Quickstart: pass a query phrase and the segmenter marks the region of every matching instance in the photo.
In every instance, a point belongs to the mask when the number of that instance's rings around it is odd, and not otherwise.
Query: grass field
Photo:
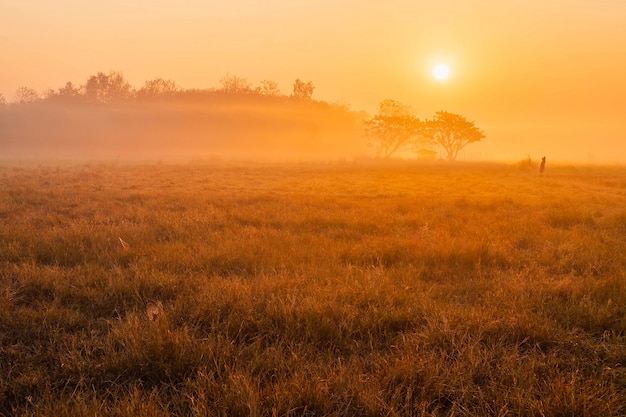
[[[8,416],[592,416],[626,416],[626,167],[549,167],[543,177],[521,165],[375,164],[97,164],[37,165],[0,163],[0,416]]]

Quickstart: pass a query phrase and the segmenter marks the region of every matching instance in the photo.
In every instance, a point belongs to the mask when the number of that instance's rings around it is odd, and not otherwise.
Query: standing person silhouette
[[[544,156],[541,161],[540,168],[539,168],[541,176],[543,174],[545,169],[546,157]]]

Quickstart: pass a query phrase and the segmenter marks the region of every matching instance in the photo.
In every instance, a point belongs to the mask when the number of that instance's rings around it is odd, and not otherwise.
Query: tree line
[[[159,78],[143,82],[140,88],[134,88],[120,72],[95,73],[80,84],[69,82],[57,89],[51,89],[42,95],[27,87],[20,87],[12,102],[0,107],[0,158],[19,158],[25,155],[59,158],[108,157],[120,155],[124,158],[191,157],[257,158],[261,159],[322,158],[366,154],[367,150],[361,134],[361,114],[350,110],[343,104],[326,103],[313,97],[315,87],[311,81],[296,79],[287,95],[281,92],[276,82],[269,80],[254,85],[244,78],[228,74],[221,78],[215,88],[197,89],[183,89],[175,81]]]
[[[315,87],[311,81],[294,80],[291,96],[284,95],[275,81],[264,80],[254,87],[246,78],[228,74],[220,79],[218,88],[203,90],[184,90],[175,81],[158,78],[146,81],[141,88],[135,88],[126,80],[121,72],[111,71],[107,73],[100,72],[89,77],[83,85],[77,85],[68,81],[62,88],[50,89],[41,95],[29,87],[20,87],[16,90],[14,104],[49,103],[84,103],[111,104],[127,102],[146,102],[158,100],[168,100],[215,97],[226,97],[245,98],[258,97],[262,99],[287,99],[294,102],[313,103],[312,96]],[[483,132],[463,116],[440,110],[430,119],[422,120],[416,117],[411,107],[392,99],[386,99],[379,104],[377,113],[370,117],[362,112],[356,119],[361,120],[363,131],[371,146],[375,149],[376,157],[388,159],[402,151],[413,151],[422,159],[434,159],[437,152],[431,148],[440,148],[444,158],[450,161],[456,160],[460,151],[470,144],[479,141],[485,137]],[[7,101],[0,93],[0,107],[6,106]]]
[[[205,93],[225,93],[225,94],[289,98],[301,101],[310,101],[315,87],[311,81],[304,81],[298,78],[294,81],[292,94],[288,96],[281,92],[277,82],[270,80],[262,80],[258,86],[254,86],[245,78],[234,75],[227,74],[219,80],[220,86],[216,89],[198,90],[181,88],[175,81],[161,78],[145,81],[144,85],[138,89],[132,86],[120,71],[111,71],[108,73],[100,72],[89,77],[85,83],[78,85],[68,81],[64,86],[57,89],[49,89],[42,94],[29,87],[23,86],[16,89],[13,103],[20,104],[26,104],[40,102],[75,102],[79,101],[95,103],[111,103],[135,100],[141,101],[165,98],[184,97]],[[7,99],[0,93],[0,105],[8,104]]]

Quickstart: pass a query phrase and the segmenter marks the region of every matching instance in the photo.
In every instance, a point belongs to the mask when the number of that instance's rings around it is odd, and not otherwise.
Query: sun
[[[443,80],[449,77],[449,69],[447,65],[443,64],[438,64],[434,67],[432,72],[434,77],[439,80]]]

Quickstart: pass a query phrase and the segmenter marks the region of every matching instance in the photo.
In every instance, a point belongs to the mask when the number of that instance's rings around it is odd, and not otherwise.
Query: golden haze
[[[626,71],[626,3],[616,0],[588,1],[441,1],[435,3],[402,1],[383,2],[333,1],[300,2],[276,1],[266,3],[244,0],[218,4],[192,0],[180,2],[174,0],[94,2],[36,0],[27,2],[2,2],[0,46],[0,92],[10,101],[19,86],[27,85],[40,91],[61,86],[67,81],[82,82],[95,71],[121,70],[135,86],[154,77],[172,78],[186,88],[207,88],[227,73],[236,73],[256,83],[263,79],[275,79],[286,93],[296,77],[313,80],[317,87],[314,97],[329,101],[344,100],[357,110],[373,111],[379,101],[389,97],[413,105],[420,117],[430,117],[434,111],[445,110],[465,115],[485,131],[487,139],[466,149],[466,159],[519,159],[531,154],[535,159],[547,153],[551,160],[565,160],[605,162],[624,161],[623,140],[626,134],[622,113],[626,105],[626,86],[622,76]],[[434,83],[430,73],[433,63],[442,59],[451,66],[451,77],[444,83]]]

